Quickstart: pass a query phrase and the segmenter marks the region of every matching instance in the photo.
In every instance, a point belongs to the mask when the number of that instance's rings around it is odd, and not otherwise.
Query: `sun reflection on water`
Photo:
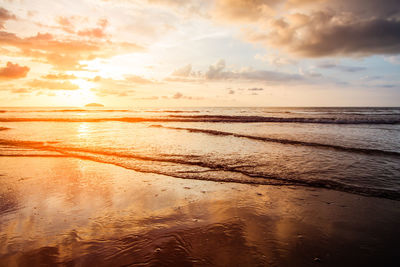
[[[76,129],[76,136],[78,140],[77,140],[80,144],[85,146],[90,144],[92,141],[91,142],[92,137],[91,134],[93,131],[93,127],[90,123],[84,122],[81,123],[80,122]]]
[[[80,123],[77,129],[78,135],[78,137],[84,137],[88,136],[88,135],[90,131],[90,127],[89,123],[83,122],[84,123]]]

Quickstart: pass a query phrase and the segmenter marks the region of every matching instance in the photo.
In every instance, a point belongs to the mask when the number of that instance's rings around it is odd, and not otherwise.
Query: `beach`
[[[104,267],[150,266],[247,267],[319,267],[400,267],[400,4],[400,0],[185,0],[0,0],[0,267]]]
[[[400,143],[399,108],[246,108],[114,109],[97,108],[5,108],[0,115],[0,266],[399,266],[397,243],[400,236]]]
[[[65,157],[15,157],[0,157],[0,171],[1,177],[0,266],[168,266],[396,266],[400,263],[397,254],[397,244],[400,233],[400,201],[362,196],[331,190],[293,186],[254,185],[173,178],[149,173],[140,173],[113,165]]]

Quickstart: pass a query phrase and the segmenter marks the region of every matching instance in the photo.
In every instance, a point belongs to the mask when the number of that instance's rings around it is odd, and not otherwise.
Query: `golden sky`
[[[110,106],[338,106],[398,106],[400,101],[400,6],[397,0],[205,0],[0,0],[0,106],[81,106],[91,102],[98,102]]]

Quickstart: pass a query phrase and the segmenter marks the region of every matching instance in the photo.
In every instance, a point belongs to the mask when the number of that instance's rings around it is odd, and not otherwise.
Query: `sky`
[[[0,106],[80,106],[94,102],[110,106],[137,107],[237,106],[400,106],[400,0],[137,0],[0,0]]]

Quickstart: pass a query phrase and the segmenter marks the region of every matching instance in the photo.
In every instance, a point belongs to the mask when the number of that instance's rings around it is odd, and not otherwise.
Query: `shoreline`
[[[0,265],[13,266],[26,266],[30,264],[69,264],[107,266],[130,265],[134,266],[168,264],[195,266],[250,266],[261,265],[284,266],[308,266],[312,265],[335,266],[375,265],[396,266],[400,261],[397,257],[397,238],[400,234],[400,201],[349,194],[332,190],[291,186],[252,185],[173,178],[167,176],[137,172],[113,165],[72,158],[10,157],[0,157],[0,164]]]

